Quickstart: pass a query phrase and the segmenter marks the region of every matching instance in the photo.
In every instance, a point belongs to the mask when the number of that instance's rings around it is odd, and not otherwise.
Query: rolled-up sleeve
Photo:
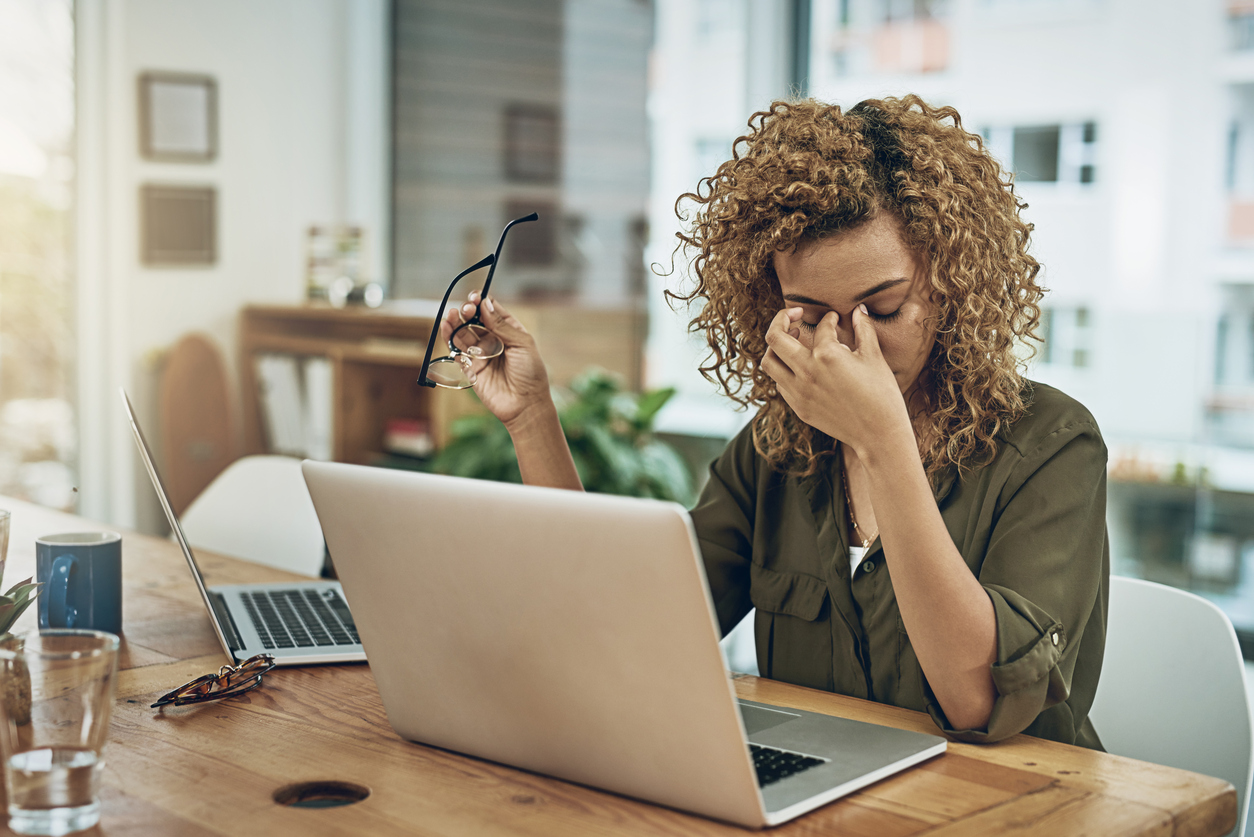
[[[1105,594],[1110,570],[1105,520],[1107,450],[1093,421],[1078,420],[1056,430],[1006,464],[1005,481],[997,497],[986,542],[966,545],[972,556],[984,548],[983,559],[967,559],[993,604],[996,620],[996,660],[990,669],[997,696],[985,730],[953,730],[929,690],[927,709],[939,726],[957,740],[992,743],[1023,731],[1061,740],[1074,739],[1095,692],[1105,631]],[[1098,653],[1080,654],[1085,642]],[[1077,673],[1077,661],[1084,656],[1083,669]],[[1073,685],[1081,687],[1073,699]]]

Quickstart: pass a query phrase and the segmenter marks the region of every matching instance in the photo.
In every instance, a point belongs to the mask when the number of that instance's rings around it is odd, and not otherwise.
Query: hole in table
[[[284,786],[276,790],[272,796],[275,802],[284,806],[307,808],[326,808],[353,804],[367,798],[371,794],[370,788],[352,783],[331,780],[302,782]]]

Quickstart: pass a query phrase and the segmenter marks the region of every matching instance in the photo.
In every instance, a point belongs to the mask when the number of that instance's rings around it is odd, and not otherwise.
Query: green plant
[[[0,636],[8,635],[14,623],[29,606],[35,601],[41,584],[28,578],[13,587],[0,597]],[[2,578],[2,569],[0,569],[0,578]]]
[[[571,384],[569,391],[555,390],[559,418],[582,483],[587,491],[679,501],[687,506],[693,500],[692,482],[686,466],[674,448],[653,436],[653,423],[659,410],[674,394],[672,387],[638,394],[624,392],[617,378],[604,371],[595,369],[585,372]],[[432,470],[444,474],[501,481],[521,482],[516,456],[507,430],[494,416],[483,414],[458,419],[451,428],[451,440],[432,461]]]

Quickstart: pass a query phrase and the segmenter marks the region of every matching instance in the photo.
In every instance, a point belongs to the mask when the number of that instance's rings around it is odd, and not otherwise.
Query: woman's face
[[[857,228],[814,241],[806,242],[789,252],[777,251],[772,258],[783,296],[790,306],[803,308],[799,339],[807,347],[812,345],[815,326],[829,310],[839,313],[838,335],[843,344],[853,347],[852,312],[858,305],[865,304],[876,332],[882,354],[904,395],[919,380],[935,341],[935,331],[928,318],[935,314],[925,264],[903,241],[899,220],[887,213],[882,213]]]

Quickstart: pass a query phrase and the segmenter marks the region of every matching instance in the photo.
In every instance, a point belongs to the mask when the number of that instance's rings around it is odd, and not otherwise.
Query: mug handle
[[[69,606],[68,595],[71,578],[77,573],[78,563],[74,555],[62,555],[54,559],[50,573],[48,594],[49,598],[49,624],[55,627],[75,628],[77,619],[77,608]]]

